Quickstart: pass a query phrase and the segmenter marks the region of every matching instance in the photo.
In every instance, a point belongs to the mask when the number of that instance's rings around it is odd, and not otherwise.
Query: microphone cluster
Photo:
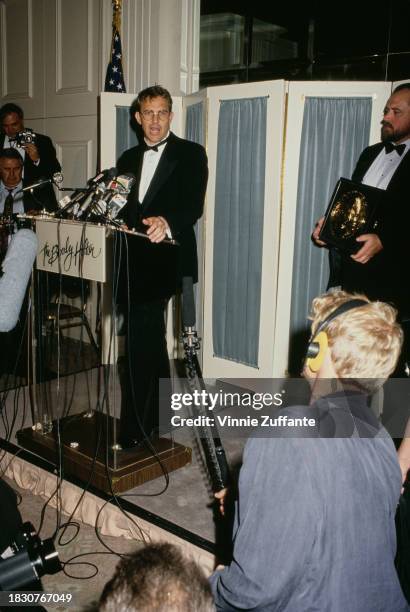
[[[83,189],[78,189],[70,196],[64,197],[59,203],[59,210],[55,215],[61,217],[68,216],[73,219],[80,220],[97,219],[110,222],[116,219],[120,211],[127,202],[127,197],[136,179],[132,174],[117,175],[115,168],[111,168],[102,171],[88,181],[87,186]]]
[[[113,222],[127,201],[127,197],[136,180],[135,176],[131,174],[117,175],[115,167],[99,173],[89,181],[84,189],[76,189],[73,194],[62,199],[59,203],[59,210],[55,213],[56,217],[67,218],[79,220],[95,219],[105,222]],[[38,241],[35,233],[28,229],[20,229],[11,239],[6,256],[0,268],[0,333],[9,331],[16,326],[20,310],[22,305],[38,246]],[[62,175],[58,173],[51,178],[42,180],[23,189],[36,189],[44,184],[52,183],[56,184],[62,182]]]

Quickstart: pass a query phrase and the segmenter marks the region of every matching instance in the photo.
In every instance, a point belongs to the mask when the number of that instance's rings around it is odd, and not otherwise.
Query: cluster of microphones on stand
[[[86,188],[74,190],[73,195],[64,197],[59,203],[59,210],[54,215],[61,218],[68,217],[72,219],[81,221],[92,220],[104,221],[112,224],[127,201],[127,197],[136,179],[132,174],[125,174],[117,176],[115,167],[102,171],[88,181]]]
[[[86,187],[77,189],[59,187],[63,179],[62,173],[55,173],[52,178],[40,181],[30,186],[24,187],[22,191],[33,190],[49,183],[53,183],[61,191],[72,191],[71,195],[64,196],[59,202],[59,209],[49,216],[57,218],[66,218],[83,221],[96,221],[110,223],[114,223],[121,210],[127,202],[127,197],[136,180],[133,174],[125,174],[117,175],[115,167],[101,171],[88,181]]]
[[[41,180],[34,184],[24,187],[22,191],[34,190],[46,184],[54,183],[60,191],[72,191],[71,195],[64,196],[59,202],[59,209],[55,212],[46,214],[51,218],[95,222],[118,226],[122,224],[116,219],[127,201],[127,197],[136,179],[132,174],[117,175],[115,167],[102,171],[88,181],[86,187],[80,189],[62,188],[58,187],[64,178],[61,173],[54,174],[52,178]],[[0,267],[0,333],[10,331],[16,326],[38,247],[38,241],[35,233],[29,229],[19,229],[12,237],[8,247],[6,255]]]

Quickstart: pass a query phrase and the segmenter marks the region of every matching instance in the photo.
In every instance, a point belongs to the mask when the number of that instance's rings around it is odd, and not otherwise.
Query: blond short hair
[[[315,298],[312,303],[312,333],[314,334],[319,325],[334,311],[343,304],[353,299],[359,299],[368,303],[352,309],[330,321],[325,330],[328,337],[328,342],[334,368],[338,377],[342,379],[354,379],[368,391],[373,392],[379,388],[394,370],[400,354],[403,338],[403,332],[396,320],[397,312],[393,307],[386,303],[378,301],[372,302],[364,295],[348,293],[344,291],[336,291]]]

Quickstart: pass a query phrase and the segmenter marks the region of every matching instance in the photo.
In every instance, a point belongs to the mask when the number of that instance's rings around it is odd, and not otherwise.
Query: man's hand
[[[315,228],[312,234],[312,238],[315,243],[319,246],[326,246],[326,243],[320,240],[319,239],[319,234],[322,228],[324,221],[324,217],[322,217],[315,223]]]
[[[353,260],[359,263],[364,264],[368,263],[373,257],[383,249],[383,246],[378,235],[374,234],[364,234],[357,237],[356,241],[363,244],[360,250],[355,254],[350,256]]]
[[[30,158],[33,162],[37,162],[40,160],[40,156],[37,147],[34,143],[31,143],[26,145],[22,148],[24,148],[26,153]]]
[[[143,224],[148,226],[147,235],[152,243],[158,243],[162,241],[166,238],[167,234],[167,230],[169,230],[169,226],[166,220],[162,217],[158,216],[159,217],[149,217],[142,220]]]
[[[401,493],[405,492],[404,491],[404,483],[406,482],[408,471],[409,473],[410,467],[410,458],[408,457],[404,457],[399,454],[398,457],[401,471],[402,475],[402,482],[403,488],[402,486]]]
[[[398,458],[402,474],[402,484],[404,485],[408,473],[410,469],[410,419],[409,419],[403,439],[398,450]],[[403,494],[403,488],[402,491]]]
[[[222,516],[225,516],[225,501],[227,494],[228,490],[225,486],[225,488],[215,493],[214,492],[214,496],[218,501],[219,499],[219,509]]]

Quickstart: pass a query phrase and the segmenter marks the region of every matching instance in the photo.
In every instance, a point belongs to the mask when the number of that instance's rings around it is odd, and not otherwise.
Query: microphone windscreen
[[[114,193],[107,203],[108,216],[110,220],[115,220],[118,215],[127,202],[127,198],[120,193]]]
[[[53,174],[52,181],[53,179],[54,184],[59,184],[63,182],[64,178],[62,173],[61,172],[57,172]]]
[[[127,173],[127,174],[120,175],[116,177],[116,182],[118,185],[121,192],[125,192],[127,194],[130,192],[131,188],[135,183],[136,179],[135,175],[131,173]]]
[[[0,279],[0,332],[7,332],[11,330],[16,326],[37,251],[38,245],[38,241],[37,237],[33,231],[26,229],[21,229],[12,238],[8,248],[7,253],[2,265],[3,275]]]

